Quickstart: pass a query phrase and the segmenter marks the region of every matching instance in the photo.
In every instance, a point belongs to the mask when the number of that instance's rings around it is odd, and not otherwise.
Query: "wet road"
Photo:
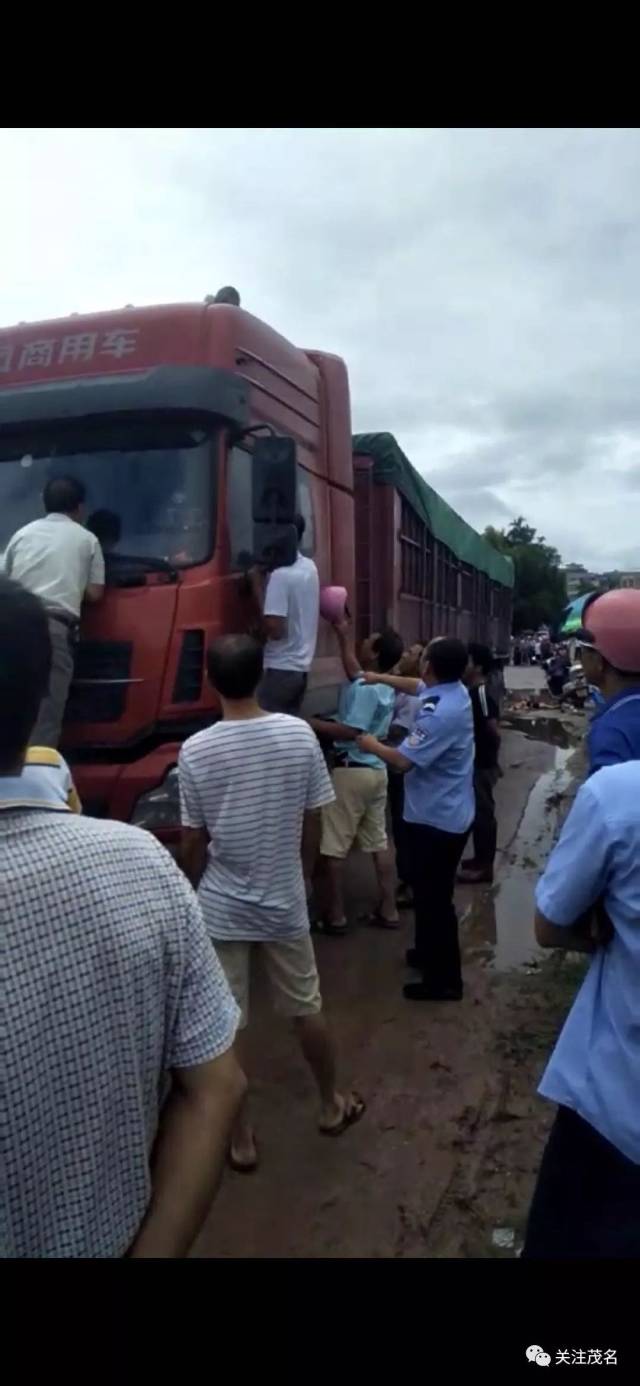
[[[228,1174],[194,1254],[201,1257],[410,1257],[441,1254],[433,1237],[441,1205],[496,1096],[493,1008],[499,969],[524,962],[533,955],[532,900],[538,869],[548,850],[570,777],[568,749],[548,744],[543,728],[526,725],[527,732],[506,729],[503,738],[504,779],[498,785],[499,857],[496,886],[459,889],[466,991],[463,1003],[446,1006],[405,1003],[400,990],[406,975],[402,954],[411,941],[411,918],[406,915],[401,934],[387,934],[354,924],[348,938],[316,940],[325,1007],[339,1046],[342,1085],[353,1083],[369,1102],[364,1120],[338,1140],[330,1141],[316,1133],[316,1104],[312,1084],[288,1028],[271,1013],[260,977],[255,988],[248,1065],[261,1159],[260,1171],[250,1177]],[[354,858],[350,884],[351,906],[372,900],[373,882],[368,861]]]
[[[508,666],[505,670],[505,682],[508,689],[514,691],[528,691],[532,690],[539,691],[546,687],[546,677],[543,670],[537,665],[531,666]]]

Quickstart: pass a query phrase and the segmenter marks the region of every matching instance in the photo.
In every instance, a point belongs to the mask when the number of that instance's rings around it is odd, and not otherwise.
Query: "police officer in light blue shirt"
[[[592,952],[593,960],[541,1081],[540,1093],[560,1106],[545,1153],[532,1205],[524,1254],[531,1258],[636,1257],[640,1256],[640,760],[601,769],[581,789],[537,890],[536,933],[540,944]]]
[[[413,729],[398,749],[382,746],[370,736],[359,737],[359,744],[405,774],[404,816],[415,901],[415,947],[407,953],[408,964],[422,973],[422,980],[404,986],[404,996],[412,1000],[459,1000],[463,996],[457,918],[454,903],[456,871],[475,815],[473,780],[474,760],[474,735],[472,707],[468,691],[461,681],[468,663],[468,648],[457,639],[442,638],[432,641],[426,649],[422,682],[389,677],[383,681],[400,691],[419,694],[420,705]]]

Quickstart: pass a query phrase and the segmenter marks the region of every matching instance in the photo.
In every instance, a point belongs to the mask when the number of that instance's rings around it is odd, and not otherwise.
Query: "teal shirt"
[[[395,689],[381,684],[367,684],[357,680],[343,685],[340,694],[336,721],[371,735],[384,742],[391,724],[395,702]],[[377,756],[360,750],[354,741],[335,742],[337,752],[348,755],[351,763],[377,769],[386,769],[385,763]]]

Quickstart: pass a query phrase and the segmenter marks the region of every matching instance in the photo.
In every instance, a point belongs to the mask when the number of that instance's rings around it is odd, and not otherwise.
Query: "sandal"
[[[338,924],[322,920],[317,920],[314,932],[320,932],[332,937],[343,937],[347,934],[348,926],[346,920]]]
[[[321,1134],[331,1137],[336,1137],[341,1135],[350,1127],[359,1122],[366,1110],[366,1104],[363,1098],[357,1093],[353,1092],[346,1098],[342,1117],[338,1123],[329,1127],[320,1125],[318,1129]]]
[[[386,919],[379,911],[376,911],[366,918],[366,924],[370,927],[375,927],[392,931],[397,930],[400,926],[400,918],[393,920]]]

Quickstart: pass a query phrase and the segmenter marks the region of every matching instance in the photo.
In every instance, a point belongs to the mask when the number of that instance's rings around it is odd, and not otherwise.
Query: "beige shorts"
[[[386,817],[387,789],[387,770],[365,767],[335,768],[332,779],[336,801],[322,809],[322,828],[321,855],[343,860],[355,844],[365,853],[383,852],[387,846]]]
[[[251,951],[260,955],[272,990],[275,1008],[281,1015],[291,1018],[317,1014],[322,1008],[319,980],[313,945],[310,934],[306,933],[289,941],[274,942],[228,941],[215,941],[215,948],[235,1000],[241,1011],[240,1029],[246,1027],[249,1017]]]

